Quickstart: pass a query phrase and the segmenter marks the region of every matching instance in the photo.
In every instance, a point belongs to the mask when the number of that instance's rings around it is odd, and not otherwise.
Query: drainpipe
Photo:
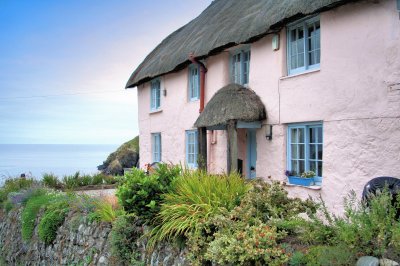
[[[201,113],[204,109],[205,90],[205,75],[207,71],[207,69],[204,64],[196,59],[193,53],[190,53],[189,56],[189,60],[194,64],[195,64],[199,65],[200,69],[200,106],[199,113]]]

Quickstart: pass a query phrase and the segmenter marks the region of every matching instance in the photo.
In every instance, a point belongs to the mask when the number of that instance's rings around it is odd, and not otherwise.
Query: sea
[[[27,177],[33,177],[37,179],[41,179],[44,173],[52,173],[61,178],[66,175],[71,175],[78,171],[83,174],[90,174],[98,172],[97,166],[103,163],[109,154],[117,149],[119,145],[103,144],[96,145],[94,144],[89,145],[73,144],[0,144],[0,185],[6,178],[19,176],[24,173]]]

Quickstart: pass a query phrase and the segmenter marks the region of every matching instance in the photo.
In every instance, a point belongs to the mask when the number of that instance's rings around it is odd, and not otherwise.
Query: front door
[[[247,152],[246,173],[247,177],[251,179],[256,178],[256,162],[257,158],[256,141],[256,129],[247,129]]]

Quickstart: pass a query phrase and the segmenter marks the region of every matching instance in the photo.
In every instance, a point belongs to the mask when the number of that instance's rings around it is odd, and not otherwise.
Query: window
[[[159,109],[160,107],[160,97],[161,83],[159,79],[157,79],[152,81],[151,82],[151,110],[154,111]]]
[[[319,17],[315,17],[310,19],[299,22],[291,26],[289,26],[287,35],[288,37],[288,71],[289,75],[294,74],[300,73],[310,69],[315,69],[319,68],[320,60],[320,24]]]
[[[186,161],[187,165],[191,168],[197,168],[198,150],[198,143],[197,130],[189,130],[191,131],[186,131]]]
[[[250,55],[250,50],[239,50],[241,51],[236,51],[231,57],[231,81],[238,84],[245,85],[249,83],[249,77]]]
[[[199,99],[200,90],[199,89],[200,85],[199,66],[197,65],[190,65],[189,68],[189,99],[190,101],[194,101]]]
[[[153,133],[151,134],[152,138],[152,158],[153,162],[160,162],[161,160],[161,133]]]
[[[317,176],[322,177],[323,173],[323,128],[321,123],[311,123],[309,124],[299,124],[289,125],[288,130],[288,143],[287,148],[288,150],[287,155],[288,169],[291,173],[292,176],[299,176],[306,171],[314,171]]]

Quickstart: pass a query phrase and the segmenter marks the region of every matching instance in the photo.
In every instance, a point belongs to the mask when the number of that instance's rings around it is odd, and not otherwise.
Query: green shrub
[[[42,180],[43,184],[47,187],[56,189],[60,189],[62,186],[61,182],[59,181],[57,176],[52,173],[44,173],[43,176]]]
[[[196,229],[198,223],[204,221],[221,212],[221,209],[230,210],[239,204],[242,196],[249,190],[251,186],[245,182],[243,178],[238,174],[234,174],[221,176],[208,174],[201,171],[186,171],[183,175],[175,181],[172,191],[166,194],[158,217],[160,224],[152,230],[150,242],[153,244],[164,239],[174,239],[183,236],[187,233]]]
[[[38,230],[39,238],[48,245],[52,243],[56,237],[58,228],[63,224],[65,217],[68,213],[69,209],[68,197],[59,197],[50,204],[46,208],[45,212],[39,223]]]
[[[357,259],[351,251],[347,247],[343,246],[314,246],[310,248],[308,254],[304,258],[306,263],[302,265],[308,265],[312,266],[316,265],[327,266],[352,266],[356,264]]]
[[[75,175],[65,176],[63,178],[63,182],[67,190],[68,189],[74,189],[80,186],[80,173],[79,171],[74,174]]]
[[[139,265],[137,263],[140,259],[140,253],[138,252],[137,239],[142,236],[142,232],[141,228],[137,224],[137,219],[134,215],[131,214],[127,215],[121,215],[114,221],[110,235],[111,250],[112,256],[116,261],[115,265]]]
[[[13,205],[11,201],[9,200],[8,200],[3,203],[3,207],[6,212],[7,213],[11,211],[13,207]]]
[[[96,214],[100,221],[107,222],[111,222],[115,221],[118,216],[122,214],[122,210],[118,208],[114,208],[113,204],[105,200],[99,199],[95,204],[95,209],[94,213]]]
[[[214,235],[215,239],[210,243],[206,253],[205,258],[211,261],[216,262],[221,265],[231,264],[236,265],[282,265],[288,261],[289,257],[284,248],[284,247],[277,242],[280,236],[276,229],[277,228],[270,227],[262,223],[250,226],[245,222],[233,222],[230,227],[225,227]]]
[[[245,230],[248,235],[252,232],[249,228],[256,228],[262,226],[268,226],[276,229],[277,236],[283,239],[289,233],[297,232],[306,221],[298,217],[298,214],[306,212],[313,213],[316,208],[316,204],[310,200],[293,199],[288,197],[288,194],[280,184],[276,183],[269,184],[260,180],[252,181],[253,187],[241,199],[241,204],[230,211],[220,211],[220,214],[198,222],[194,231],[188,233],[188,239],[187,246],[189,250],[188,257],[193,264],[201,265],[206,263],[207,259],[214,259],[219,252],[225,254],[224,260],[228,260],[228,256],[235,258],[246,255],[240,255],[242,251],[235,252],[235,248],[231,244],[221,247],[218,252],[216,250],[217,246],[225,239],[231,239],[228,241],[234,241],[236,235]],[[270,263],[278,262],[282,259],[287,260],[282,251],[282,254],[277,254],[277,259],[273,258]],[[253,257],[254,260],[263,263],[264,259]],[[209,250],[210,245],[214,247],[214,250]],[[252,260],[251,257],[244,257],[248,260]],[[214,244],[216,240],[218,244]],[[274,247],[280,248],[278,245]],[[242,263],[239,261],[234,263]]]
[[[37,215],[41,208],[47,205],[53,200],[54,200],[55,195],[53,194],[44,194],[38,193],[30,198],[27,202],[22,212],[21,218],[22,220],[22,238],[28,242],[31,238],[33,234],[35,226],[35,221],[37,217]]]
[[[398,241],[400,229],[400,222],[396,218],[398,203],[394,206],[392,204],[392,195],[386,190],[371,198],[369,206],[355,199],[356,195],[353,191],[345,200],[345,218],[337,218],[335,222],[336,240],[339,244],[342,244],[354,253],[358,253],[380,257],[386,257],[388,249],[391,247],[397,249],[396,255],[400,255],[400,245]]]
[[[92,180],[91,184],[94,185],[99,185],[103,184],[103,183],[105,179],[105,175],[101,174],[103,173],[99,173],[97,174],[96,174],[92,176]]]
[[[301,266],[306,265],[307,261],[305,254],[299,251],[295,251],[290,258],[288,265],[289,264],[291,266]]]
[[[12,178],[5,180],[5,181],[4,185],[0,188],[0,203],[2,203],[7,200],[9,192],[16,192],[20,190],[29,188],[30,187],[35,184],[35,183],[34,179],[20,178],[21,177],[17,178]]]
[[[86,175],[88,174],[80,176],[78,180],[79,184],[79,187],[83,186],[87,186],[92,184],[93,178],[91,175]]]
[[[180,166],[172,166],[164,164],[159,164],[159,168],[151,175],[146,175],[146,173],[141,170],[133,168],[131,172],[126,173],[120,185],[118,186],[116,194],[119,200],[120,204],[127,213],[134,213],[141,219],[143,223],[152,223],[160,208],[160,203],[164,193],[168,192],[172,181],[180,174],[181,170]]]

